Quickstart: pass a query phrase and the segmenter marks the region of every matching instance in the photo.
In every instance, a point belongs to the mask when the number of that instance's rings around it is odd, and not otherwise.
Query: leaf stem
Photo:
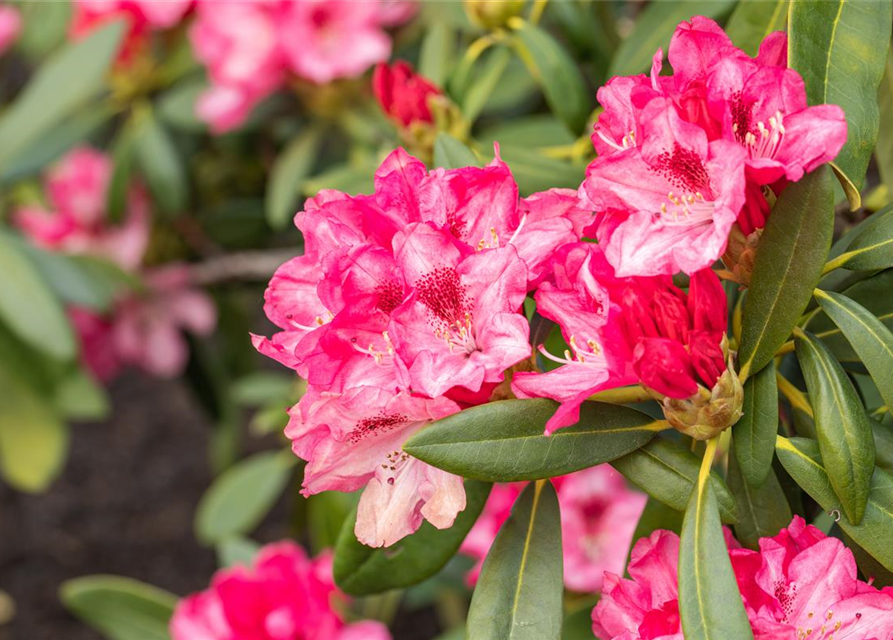
[[[650,401],[654,399],[640,384],[635,386],[621,387],[598,392],[589,397],[588,400],[602,402],[610,404],[630,404]]]
[[[827,262],[824,266],[821,275],[824,276],[830,272],[840,267],[847,262],[851,255],[848,251],[839,256],[834,259]]]
[[[807,399],[805,394],[788,380],[781,373],[776,373],[776,379],[778,388],[793,407],[802,411],[811,417],[815,416],[813,410]]]
[[[539,22],[548,3],[548,0],[535,0],[532,9],[528,18],[528,22],[532,25],[537,25]]]
[[[707,442],[699,473],[698,482],[700,488],[703,488],[709,476],[719,441],[719,435],[712,438]]]

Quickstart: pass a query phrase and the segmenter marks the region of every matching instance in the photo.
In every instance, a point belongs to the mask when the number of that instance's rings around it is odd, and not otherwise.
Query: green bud
[[[487,29],[492,30],[504,27],[510,19],[520,15],[526,4],[526,0],[464,0],[465,11],[472,22]]]

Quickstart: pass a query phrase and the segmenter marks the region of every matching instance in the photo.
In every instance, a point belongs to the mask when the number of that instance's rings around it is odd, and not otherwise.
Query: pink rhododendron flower
[[[196,0],[197,16],[189,34],[197,58],[206,65],[212,86],[200,97],[196,107],[197,114],[219,134],[240,126],[259,102],[284,86],[293,77],[321,85],[339,79],[359,76],[375,64],[386,61],[391,52],[391,40],[383,28],[408,20],[416,8],[413,2],[387,2],[376,0],[353,2],[346,0],[265,0],[254,2],[220,2],[216,0]]]
[[[373,76],[373,92],[383,111],[398,125],[407,126],[415,122],[424,123],[432,123],[433,119],[428,103],[429,97],[441,95],[441,90],[421,75],[415,73],[411,65],[402,60],[390,65],[382,63],[376,66]]]
[[[566,246],[555,258],[552,277],[540,286],[536,294],[538,312],[559,324],[569,349],[562,358],[541,350],[548,359],[559,362],[563,366],[546,373],[516,373],[512,387],[519,397],[549,397],[563,404],[547,424],[547,433],[578,421],[580,404],[596,391],[638,382],[658,393],[671,398],[684,399],[696,394],[701,386],[711,389],[726,369],[722,342],[726,325],[726,297],[718,278],[709,268],[693,274],[688,294],[683,293],[666,275],[644,278],[616,278],[599,245],[579,243]]]
[[[10,48],[18,37],[22,26],[20,13],[15,7],[4,5],[0,5],[0,55]]]
[[[308,638],[319,640],[390,640],[391,636],[383,624],[370,621],[346,624],[335,608],[336,601],[344,599],[333,582],[331,555],[324,554],[314,559],[309,558],[302,548],[291,542],[282,542],[264,546],[251,567],[239,566],[217,571],[208,590],[185,597],[178,603],[170,624],[172,640],[297,640]]]
[[[828,537],[796,515],[789,526],[774,537],[760,539],[760,551],[744,550],[727,534],[731,562],[756,640],[793,640],[800,638],[868,640],[893,640],[893,596],[886,590],[881,591],[858,579],[856,563],[852,553],[840,540]],[[631,579],[623,579],[618,574],[606,573],[602,598],[593,611],[593,632],[604,640],[683,640],[678,608],[677,573],[679,537],[669,531],[656,531],[636,543],[628,569]]]
[[[581,471],[553,479],[561,510],[565,587],[575,591],[594,593],[601,591],[604,572],[623,572],[634,531],[647,499],[644,494],[629,489],[622,477],[608,465],[600,465]],[[461,552],[478,560],[477,565],[468,573],[468,579],[472,584],[476,582],[484,559],[500,528],[510,514],[512,506],[524,487],[525,483],[495,485],[482,513],[460,548]]]

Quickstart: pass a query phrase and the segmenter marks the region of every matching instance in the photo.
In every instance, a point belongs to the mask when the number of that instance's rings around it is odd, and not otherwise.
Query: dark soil
[[[112,384],[113,417],[102,423],[73,425],[70,456],[63,474],[45,495],[20,494],[0,482],[0,588],[15,600],[16,616],[0,629],[0,640],[101,640],[99,635],[68,614],[57,597],[58,587],[65,580],[85,575],[104,573],[133,577],[180,595],[205,588],[217,566],[214,552],[197,544],[192,529],[194,509],[212,478],[207,452],[213,425],[184,382],[159,380],[131,373]],[[439,628],[430,608],[398,614],[394,622],[394,640],[421,640],[436,637]],[[289,506],[285,495],[253,537],[265,543],[288,536]],[[259,442],[246,436],[245,449],[275,447],[275,440]]]

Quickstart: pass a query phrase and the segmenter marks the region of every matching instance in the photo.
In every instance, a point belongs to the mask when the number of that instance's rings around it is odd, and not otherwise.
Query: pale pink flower
[[[605,571],[618,573],[623,571],[634,531],[646,501],[645,495],[629,489],[622,477],[608,465],[601,465],[553,479],[561,508],[562,540],[565,586],[570,590],[592,593],[600,592]],[[526,483],[495,484],[481,515],[462,544],[460,551],[479,561],[466,577],[472,585],[476,582],[483,562],[500,528],[510,514],[514,502]]]
[[[22,26],[20,13],[15,7],[4,5],[0,5],[0,54],[4,53],[11,47],[18,37]]]
[[[311,560],[299,545],[290,542],[281,542],[264,546],[250,568],[240,565],[216,572],[207,590],[185,597],[178,603],[170,624],[172,640],[295,640],[312,638],[316,640],[390,640],[391,636],[385,626],[378,622],[366,621],[350,624],[345,623],[334,606],[343,598],[333,582],[331,554],[326,553]]]
[[[851,551],[837,538],[829,538],[796,515],[790,525],[773,538],[761,538],[759,551],[743,550],[726,531],[731,562],[756,640],[792,640],[808,637],[818,640],[893,640],[893,598],[887,590],[881,591],[858,579],[856,563]],[[593,611],[593,632],[605,640],[682,640],[678,606],[677,574],[679,539],[674,533],[659,530],[636,543],[628,569],[631,581],[607,572],[602,598]]]

